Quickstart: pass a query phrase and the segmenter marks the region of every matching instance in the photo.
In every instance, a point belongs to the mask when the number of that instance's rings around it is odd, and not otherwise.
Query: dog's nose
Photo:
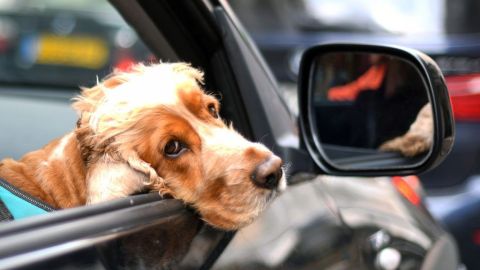
[[[273,189],[277,187],[278,183],[282,176],[283,172],[281,166],[283,161],[278,157],[273,155],[268,159],[256,167],[254,171],[251,176],[251,178],[254,184],[262,188]]]

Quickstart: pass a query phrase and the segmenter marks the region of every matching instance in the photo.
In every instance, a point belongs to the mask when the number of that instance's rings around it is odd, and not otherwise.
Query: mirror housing
[[[418,174],[434,167],[443,161],[452,148],[454,139],[454,124],[448,92],[443,76],[439,68],[431,58],[417,50],[393,46],[358,44],[326,44],[313,47],[304,52],[301,62],[299,76],[299,104],[300,114],[299,119],[303,143],[316,164],[324,173],[341,176],[385,176]],[[342,124],[323,120],[328,118],[335,119],[338,114],[320,108],[325,104],[332,104],[332,89],[352,83],[361,77],[359,63],[365,63],[365,59],[380,58],[395,64],[387,66],[387,70],[393,70],[390,66],[397,66],[397,71],[390,74],[411,74],[410,77],[400,76],[392,76],[388,85],[393,83],[404,88],[416,88],[415,91],[424,91],[425,99],[424,105],[408,109],[415,110],[414,117],[407,124],[407,128],[394,136],[378,142],[363,145],[353,144],[348,139],[332,144],[336,134],[366,133],[361,135],[368,137],[375,133],[354,129],[342,129]],[[425,122],[418,122],[422,118],[428,118],[431,124],[429,146],[418,156],[406,154],[400,148],[391,147],[393,139],[398,141],[402,138],[407,138],[410,133],[419,127],[425,127]],[[347,104],[352,112],[343,115],[343,120],[353,123],[360,112],[355,111],[356,105],[355,95],[350,95],[348,102],[334,104]],[[347,82],[338,83],[333,78],[343,71],[353,69],[357,71]],[[389,119],[397,119],[391,123],[391,128],[406,124],[397,122],[402,118],[400,113]],[[372,111],[372,115],[380,114],[372,104],[361,105]],[[389,121],[384,121],[384,130],[388,130]],[[325,76],[327,66],[329,70],[330,77]],[[413,144],[403,140],[403,146]],[[336,112],[342,111],[343,106],[338,106]],[[338,129],[328,136],[328,131]],[[382,80],[387,81],[386,74]],[[368,70],[364,66],[363,71]],[[398,67],[403,66],[399,71]],[[348,68],[344,67],[348,63]],[[374,122],[374,126],[379,124]]]

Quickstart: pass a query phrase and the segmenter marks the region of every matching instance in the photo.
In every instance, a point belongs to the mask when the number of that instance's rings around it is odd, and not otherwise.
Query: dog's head
[[[226,125],[219,116],[219,103],[217,99],[205,93],[201,87],[204,74],[185,63],[162,63],[149,66],[137,65],[129,72],[116,72],[92,88],[85,89],[74,104],[74,108],[81,114],[76,132],[87,168],[87,201],[91,203],[128,195],[145,188],[158,190],[163,194],[167,193],[190,204],[197,209],[204,220],[217,227],[225,229],[236,229],[249,223],[261,212],[277,192],[285,188],[286,182],[280,158],[276,156],[263,145],[246,140],[230,126]]]

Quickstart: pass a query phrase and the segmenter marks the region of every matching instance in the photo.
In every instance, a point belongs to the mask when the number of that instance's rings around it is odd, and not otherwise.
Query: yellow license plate
[[[94,69],[102,68],[107,63],[109,51],[106,42],[100,38],[88,36],[60,36],[49,34],[41,35],[38,42],[38,48],[36,62],[37,64],[58,65]]]

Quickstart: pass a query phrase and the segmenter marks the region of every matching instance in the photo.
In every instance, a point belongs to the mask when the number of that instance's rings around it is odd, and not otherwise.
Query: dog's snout
[[[271,189],[275,189],[278,185],[279,180],[282,178],[283,172],[281,166],[283,161],[278,157],[273,155],[255,168],[254,172],[252,173],[251,178],[254,184],[262,188]]]

